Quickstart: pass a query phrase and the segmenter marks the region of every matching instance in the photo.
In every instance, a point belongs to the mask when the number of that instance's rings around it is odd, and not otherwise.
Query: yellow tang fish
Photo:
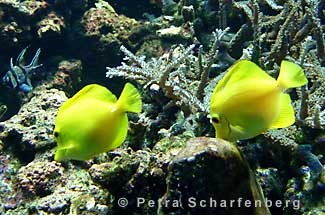
[[[128,127],[128,123],[127,112],[133,112],[137,113],[141,112],[142,104],[140,95],[134,86],[128,82],[124,87],[119,99],[106,88],[96,84],[87,85],[71,98],[66,101],[60,108],[57,115],[55,123],[55,128],[53,134],[58,145],[54,159],[58,161],[71,159],[76,160],[87,160],[98,154],[111,150],[121,145],[126,138]]]
[[[281,62],[280,72],[277,81],[252,62],[247,60],[241,60],[232,66],[223,79],[219,82],[214,90],[211,100],[210,107],[210,113],[213,125],[216,131],[216,137],[231,141],[247,139],[257,136],[268,129],[283,128],[292,125],[295,121],[294,111],[291,102],[290,96],[283,91],[287,89],[301,86],[306,84],[307,80],[301,67],[294,63],[285,60]]]

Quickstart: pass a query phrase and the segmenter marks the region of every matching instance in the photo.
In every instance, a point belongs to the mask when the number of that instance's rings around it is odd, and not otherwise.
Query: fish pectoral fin
[[[55,161],[63,161],[63,160],[67,159],[66,156],[67,149],[68,150],[70,149],[74,146],[65,146],[63,147],[57,147],[56,152],[54,158]]]
[[[291,100],[289,95],[284,93],[281,93],[280,98],[280,107],[279,114],[275,121],[271,124],[270,128],[272,129],[279,128],[283,128],[292,125],[295,121],[295,117],[293,107],[291,103]]]
[[[243,139],[246,135],[248,130],[243,127],[239,125],[229,125],[230,129],[229,130],[229,137],[232,137],[227,139],[229,139],[229,141],[233,141]],[[245,139],[246,139],[245,137],[244,140]]]

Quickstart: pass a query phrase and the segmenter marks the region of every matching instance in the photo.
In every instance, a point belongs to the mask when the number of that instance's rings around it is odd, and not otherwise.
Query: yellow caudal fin
[[[285,89],[297,87],[305,85],[308,81],[306,77],[305,76],[303,69],[298,65],[292,62],[291,62],[284,60],[281,63],[280,72],[277,80],[278,84],[278,85],[281,89]]]
[[[126,83],[119,98],[117,103],[118,109],[119,109],[123,112],[133,112],[137,113],[141,112],[142,108],[142,104],[141,97],[139,93],[135,87],[131,84],[130,83]]]
[[[279,115],[276,120],[272,123],[270,128],[282,128],[287,127],[291,125],[295,122],[295,118],[293,106],[292,106],[290,97],[288,94],[282,93],[281,92],[280,101],[280,106]]]

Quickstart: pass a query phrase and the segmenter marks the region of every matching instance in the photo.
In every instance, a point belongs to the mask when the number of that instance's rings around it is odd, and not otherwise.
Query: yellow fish
[[[233,65],[222,80],[217,84],[212,96],[210,106],[210,113],[213,125],[216,131],[216,137],[231,141],[247,139],[257,136],[268,129],[283,128],[292,125],[295,121],[294,111],[291,102],[290,96],[284,92],[286,89],[301,86],[306,84],[307,80],[301,67],[291,62],[285,60],[281,62],[280,72],[277,81],[252,62],[247,60],[242,60]]]
[[[140,95],[136,89],[132,84],[127,83],[124,87],[119,99],[106,88],[96,84],[87,85],[71,98],[66,101],[60,108],[57,115],[55,123],[55,128],[53,134],[58,145],[54,159],[57,161],[73,159],[74,160],[87,160],[98,154],[111,150],[121,145],[126,138],[128,127],[128,121],[127,112],[133,112],[137,113],[141,112],[142,107],[142,103]]]

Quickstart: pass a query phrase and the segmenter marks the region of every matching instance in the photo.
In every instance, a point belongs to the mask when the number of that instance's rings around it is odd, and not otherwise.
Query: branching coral
[[[121,50],[126,56],[122,65],[115,68],[107,67],[106,77],[110,78],[115,77],[122,77],[127,79],[134,80],[141,84],[146,92],[144,97],[145,103],[144,107],[145,112],[134,126],[139,127],[143,126],[146,127],[145,132],[142,136],[159,134],[164,136],[166,134],[177,134],[186,130],[191,131],[197,135],[202,135],[208,133],[210,128],[207,117],[208,113],[211,94],[217,82],[222,76],[221,72],[210,72],[218,68],[223,68],[229,66],[234,60],[229,55],[227,51],[226,43],[223,41],[229,29],[223,30],[216,30],[213,34],[210,50],[205,54],[202,46],[191,45],[186,48],[181,45],[174,47],[167,53],[158,58],[153,58],[146,60],[144,56],[138,57],[123,46],[122,45]]]
[[[261,54],[262,58],[257,58],[260,64],[272,68],[275,63],[279,64],[283,58],[289,55],[293,56],[298,54],[299,52],[301,42],[308,36],[312,36],[316,40],[317,56],[321,66],[325,66],[325,49],[322,26],[321,25],[318,10],[319,5],[318,5],[317,1],[311,1],[295,2],[290,0],[285,2],[283,6],[277,4],[271,0],[264,1],[266,2],[270,9],[274,11],[275,15],[266,15],[271,12],[262,9],[262,4],[258,3],[255,1],[234,2],[234,6],[242,10],[248,18],[250,27],[254,33],[253,34],[253,41],[255,54]],[[261,51],[261,47],[270,47],[269,51],[264,50],[264,53],[256,53],[257,51]]]
[[[207,56],[202,54],[202,47],[199,47],[198,57],[197,57],[190,53],[195,49],[195,45],[191,45],[186,48],[179,46],[172,50],[168,55],[164,55],[158,59],[152,58],[150,61],[146,62],[144,56],[140,57],[136,56],[123,46],[121,46],[121,51],[126,55],[125,59],[132,65],[130,66],[123,62],[121,66],[114,68],[107,67],[108,71],[105,76],[111,78],[116,76],[139,81],[144,84],[144,88],[148,88],[157,90],[161,89],[168,98],[169,98],[185,112],[208,112],[208,103],[204,101],[205,88],[208,82],[208,73],[210,68],[217,58],[223,58],[223,54],[219,54],[218,50],[223,36],[224,36],[228,29],[225,30],[216,30],[212,47]]]
[[[193,78],[188,75],[195,75],[188,64],[190,64],[196,61],[196,57],[190,54],[196,45],[191,45],[185,49],[184,47],[180,46],[176,48],[166,56],[165,55],[157,59],[152,58],[150,62],[146,62],[144,57],[137,57],[123,46],[122,45],[121,50],[127,56],[126,60],[136,64],[136,66],[129,66],[124,63],[120,66],[116,68],[107,68],[108,70],[106,76],[110,78],[116,76],[124,77],[128,79],[139,80],[143,81],[145,88],[149,87],[156,90],[162,90],[166,96],[170,98],[185,111],[191,110],[195,113],[195,110],[204,111],[206,110],[202,103],[195,95],[193,91],[194,86],[192,85]]]

